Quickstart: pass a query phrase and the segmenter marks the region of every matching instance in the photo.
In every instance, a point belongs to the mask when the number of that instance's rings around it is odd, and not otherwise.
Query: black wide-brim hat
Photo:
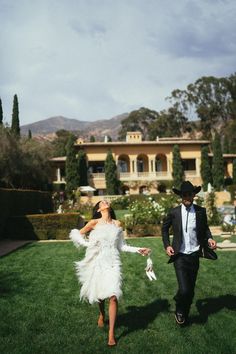
[[[201,188],[201,186],[193,186],[191,182],[189,181],[184,181],[181,185],[180,190],[176,189],[177,188],[172,188],[173,192],[178,195],[180,196],[184,193],[191,193],[196,194],[200,192]]]

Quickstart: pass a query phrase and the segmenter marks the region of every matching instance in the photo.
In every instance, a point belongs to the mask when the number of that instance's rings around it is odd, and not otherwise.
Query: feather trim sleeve
[[[75,229],[71,230],[71,231],[69,235],[70,240],[71,239],[73,243],[77,248],[81,246],[86,247],[88,247],[89,243],[89,242],[85,240],[81,233],[80,233],[78,229]]]
[[[139,253],[139,251],[140,247],[136,247],[127,245],[126,241],[124,240],[123,231],[121,231],[119,235],[119,238],[118,249],[123,252],[138,253]]]

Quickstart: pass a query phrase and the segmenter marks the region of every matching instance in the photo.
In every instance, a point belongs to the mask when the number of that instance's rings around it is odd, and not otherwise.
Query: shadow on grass
[[[225,308],[231,310],[236,311],[236,296],[227,294],[228,295],[223,295],[218,297],[212,298],[208,298],[197,300],[196,305],[197,309],[199,313],[199,316],[192,317],[190,320],[190,323],[202,324],[207,322],[208,320],[209,315],[215,314]]]
[[[0,296],[1,298],[6,297],[11,297],[16,295],[23,291],[25,287],[25,283],[23,282],[19,273],[15,272],[8,273],[0,272]]]
[[[123,326],[127,329],[120,335],[118,339],[132,332],[143,329],[146,329],[150,323],[154,321],[160,312],[168,312],[170,306],[168,300],[157,300],[153,302],[144,306],[131,306],[127,307],[128,312],[120,315],[118,315],[117,322],[117,327]]]

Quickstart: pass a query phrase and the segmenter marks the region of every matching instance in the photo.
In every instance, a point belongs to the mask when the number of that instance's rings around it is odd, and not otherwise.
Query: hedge
[[[28,214],[49,213],[53,211],[53,205],[51,195],[51,193],[47,192],[28,190],[3,189],[2,189],[0,189],[0,211],[1,209],[0,218],[0,237],[3,231],[6,219],[10,216],[20,216]]]
[[[63,240],[68,239],[69,233],[71,229],[76,228],[81,228],[84,224],[84,220],[79,213],[67,213],[65,214],[45,214],[18,216],[14,216],[7,218],[3,234],[5,238],[16,240],[47,240],[52,239]]]

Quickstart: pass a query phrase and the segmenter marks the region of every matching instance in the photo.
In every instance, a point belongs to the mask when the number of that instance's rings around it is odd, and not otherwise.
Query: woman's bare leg
[[[98,323],[98,327],[102,327],[104,326],[105,316],[105,300],[100,300],[98,304],[99,304],[99,314]]]
[[[116,345],[114,329],[115,329],[115,324],[117,313],[118,304],[116,296],[112,296],[109,300],[109,334],[108,345],[112,346],[115,345]]]

